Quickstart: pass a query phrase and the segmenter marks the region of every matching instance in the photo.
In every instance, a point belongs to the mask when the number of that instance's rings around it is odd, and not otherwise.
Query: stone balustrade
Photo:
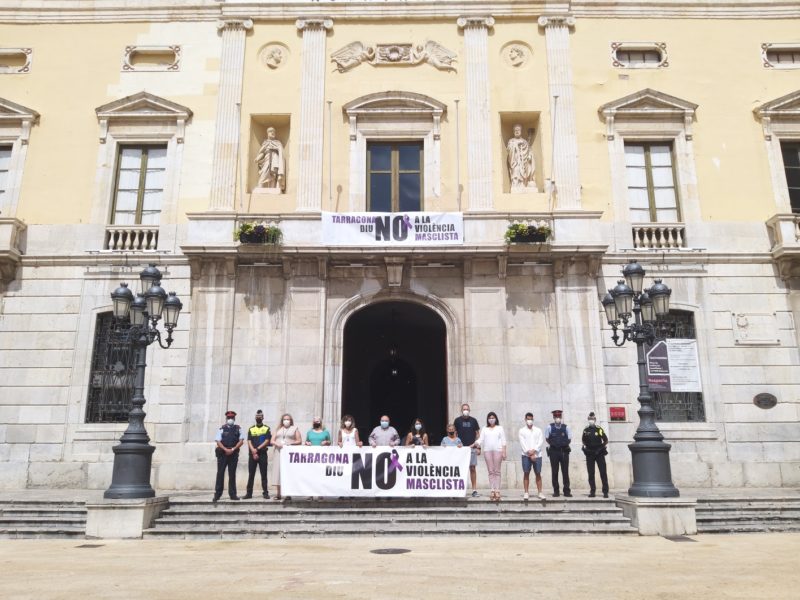
[[[159,229],[158,225],[107,225],[106,229],[104,247],[105,250],[142,250],[157,250]]]
[[[685,226],[681,223],[643,223],[639,224],[634,224],[632,231],[634,248],[653,249],[674,249],[686,247],[685,232]]]

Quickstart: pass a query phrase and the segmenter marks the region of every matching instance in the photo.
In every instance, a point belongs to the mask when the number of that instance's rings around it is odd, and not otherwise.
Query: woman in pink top
[[[503,429],[499,424],[499,420],[495,412],[489,412],[487,416],[487,422],[486,427],[481,429],[479,438],[475,443],[481,448],[484,455],[488,471],[489,480],[491,491],[490,500],[500,501],[500,493],[501,477],[500,470],[502,461],[506,459],[506,437]]]

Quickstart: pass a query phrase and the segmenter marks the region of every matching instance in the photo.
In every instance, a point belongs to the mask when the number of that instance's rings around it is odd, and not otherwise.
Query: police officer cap
[[[556,409],[558,410],[553,410],[552,413],[553,417],[561,417],[562,415],[562,410],[560,410]]]
[[[595,418],[595,414],[594,412],[590,412],[588,416],[589,419]]]
[[[227,417],[236,417],[237,413],[234,411],[230,410],[225,413],[226,418]]]

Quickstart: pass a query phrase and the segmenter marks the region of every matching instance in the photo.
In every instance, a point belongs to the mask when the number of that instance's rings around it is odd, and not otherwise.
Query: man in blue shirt
[[[564,497],[571,497],[569,474],[569,459],[571,436],[571,432],[568,426],[562,423],[562,410],[553,410],[552,414],[555,421],[546,428],[545,437],[549,445],[547,452],[550,459],[552,482],[555,497],[560,496],[559,487],[558,470],[561,469],[563,484]]]

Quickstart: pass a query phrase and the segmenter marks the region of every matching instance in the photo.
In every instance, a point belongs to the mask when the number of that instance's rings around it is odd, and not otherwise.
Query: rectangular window
[[[791,207],[793,213],[800,213],[800,142],[783,142],[781,145],[783,160],[789,195]]]
[[[114,203],[111,222],[120,225],[158,225],[163,197],[167,148],[165,144],[158,146],[124,146],[120,148],[115,189]]]
[[[368,143],[367,150],[367,207],[370,212],[405,212],[422,210],[423,186],[423,151],[421,142],[402,143],[396,142]]]
[[[662,56],[660,52],[654,49],[630,50],[623,50],[621,49],[616,51],[615,55],[618,62],[627,66],[632,65],[639,65],[648,64],[657,65],[662,62]]]
[[[766,54],[768,62],[774,65],[800,65],[800,48],[795,48],[791,49],[782,49],[768,50]]]
[[[656,415],[656,420],[663,422],[706,422],[702,392],[653,392],[653,405]],[[663,322],[666,328],[665,338],[696,339],[693,312],[687,311],[671,310]]]
[[[10,165],[12,146],[0,146],[0,205],[2,202],[2,196],[6,193],[9,183],[9,176],[8,176]]]
[[[97,315],[91,367],[91,372],[87,398],[86,423],[105,423],[126,422],[131,408],[131,401],[133,393],[135,370],[134,350],[128,340],[115,333],[113,327],[113,317],[111,311]]]
[[[671,143],[625,143],[625,152],[628,198],[631,221],[635,223],[654,222],[680,222]]]

